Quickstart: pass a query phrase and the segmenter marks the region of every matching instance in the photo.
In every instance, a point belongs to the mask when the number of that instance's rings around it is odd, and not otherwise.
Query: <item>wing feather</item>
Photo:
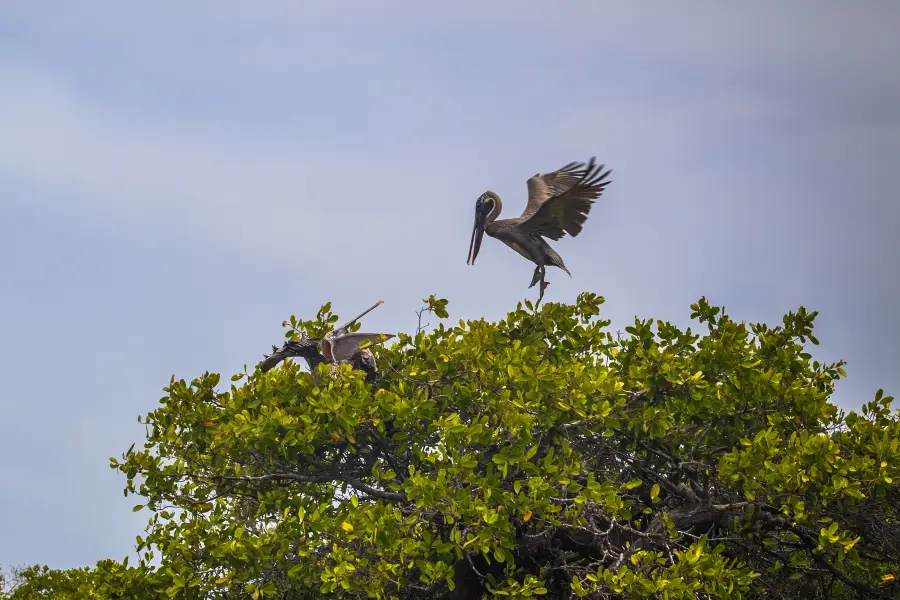
[[[576,171],[579,175],[576,181],[561,192],[555,193],[544,200],[531,215],[523,221],[522,227],[531,233],[554,240],[558,240],[568,234],[574,237],[580,233],[594,202],[603,192],[609,182],[607,178],[611,170],[604,171],[605,165],[597,165],[593,156],[585,167]]]
[[[395,337],[391,334],[369,333],[349,333],[344,335],[335,337],[330,339],[330,353],[332,362],[339,363],[348,360],[359,348],[362,343],[367,340],[377,340],[381,341]]]
[[[318,340],[306,338],[294,341],[287,341],[280,349],[276,346],[272,345],[273,353],[270,355],[264,355],[264,359],[260,364],[261,371],[266,372],[277,366],[280,362],[289,357],[301,357],[305,359],[312,369],[321,360],[318,348]]]
[[[544,202],[554,196],[564,193],[584,177],[586,165],[581,162],[571,162],[551,173],[537,174],[527,180],[528,196],[528,203],[521,217],[526,219],[536,213]]]

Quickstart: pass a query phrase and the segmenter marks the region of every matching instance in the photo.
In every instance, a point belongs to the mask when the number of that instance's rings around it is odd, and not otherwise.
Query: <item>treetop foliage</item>
[[[27,586],[85,584],[97,598],[482,598],[887,598],[900,596],[900,420],[882,391],[859,412],[842,413],[829,399],[845,365],[815,362],[805,346],[819,343],[812,332],[816,313],[800,308],[774,326],[736,322],[703,298],[690,307],[698,331],[659,321],[638,319],[619,336],[601,316],[602,297],[585,292],[573,303],[521,304],[498,323],[481,319],[448,323],[447,301],[430,296],[425,307],[442,321],[429,330],[399,335],[394,345],[372,347],[380,369],[373,385],[348,366],[319,365],[311,374],[291,360],[268,372],[244,369],[225,390],[218,373],[206,373],[190,381],[172,378],[158,407],[146,416],[147,441],[110,462],[127,479],[125,494],[145,497],[134,509],[152,511],[145,536],[138,537],[139,565],[106,561],[89,570],[25,572],[8,598],[32,598]],[[286,338],[321,337],[339,320],[325,304],[313,320],[286,320]]]

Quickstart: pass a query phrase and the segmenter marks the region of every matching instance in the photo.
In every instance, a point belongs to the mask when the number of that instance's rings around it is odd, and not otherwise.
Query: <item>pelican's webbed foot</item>
[[[538,302],[541,302],[544,296],[545,289],[549,286],[550,282],[544,281],[543,277],[541,278],[540,287],[540,293],[539,297]]]

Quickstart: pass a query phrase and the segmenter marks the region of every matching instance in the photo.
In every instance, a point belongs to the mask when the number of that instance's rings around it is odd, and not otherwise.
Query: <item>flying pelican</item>
[[[301,357],[305,359],[311,371],[319,364],[323,362],[331,364],[350,364],[353,368],[365,371],[367,383],[373,381],[377,374],[377,366],[373,353],[367,348],[360,348],[363,342],[370,340],[375,341],[385,341],[392,338],[394,334],[349,332],[350,327],[371,311],[382,304],[382,299],[374,305],[342,326],[328,333],[322,339],[310,338],[287,341],[280,349],[274,346],[272,355],[265,355],[260,367],[263,372],[270,370],[287,357]]]
[[[495,191],[487,190],[476,201],[475,218],[467,263],[473,265],[478,254],[484,233],[501,241],[524,257],[537,265],[529,289],[540,280],[540,301],[549,282],[545,281],[545,265],[557,266],[571,276],[561,257],[543,238],[558,240],[567,233],[574,237],[579,234],[593,203],[602,193],[610,181],[606,179],[611,170],[603,171],[605,165],[597,165],[594,156],[586,163],[572,162],[551,173],[536,174],[527,180],[528,198],[527,206],[521,216],[515,218],[496,220],[502,209],[501,199]]]

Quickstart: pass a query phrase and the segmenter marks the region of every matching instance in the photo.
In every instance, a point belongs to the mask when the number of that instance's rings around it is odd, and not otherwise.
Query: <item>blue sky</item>
[[[309,317],[327,300],[344,317],[385,299],[364,321],[370,331],[410,331],[422,298],[433,292],[450,300],[451,318],[501,317],[527,296],[533,266],[495,240],[486,239],[476,267],[464,263],[475,198],[488,187],[502,194],[510,217],[524,206],[526,177],[595,155],[613,169],[612,181],[579,237],[554,243],[574,277],[550,269],[547,300],[569,301],[586,289],[607,297],[607,315],[622,328],[636,315],[687,323],[689,304],[704,295],[739,319],[772,321],[801,305],[819,311],[817,359],[850,361],[835,401],[855,409],[879,388],[898,393],[900,349],[896,173],[900,158],[900,4],[887,0],[854,5],[835,1],[649,4],[566,1],[317,3],[274,1],[265,4],[162,1],[140,5],[82,0],[76,3],[5,3],[0,10],[0,349],[0,565],[40,562],[63,569],[129,553],[146,520],[121,493],[125,481],[106,465],[145,433],[135,419],[153,409],[172,373],[188,379],[206,370],[229,374],[255,362],[281,335],[280,322],[292,314]]]

